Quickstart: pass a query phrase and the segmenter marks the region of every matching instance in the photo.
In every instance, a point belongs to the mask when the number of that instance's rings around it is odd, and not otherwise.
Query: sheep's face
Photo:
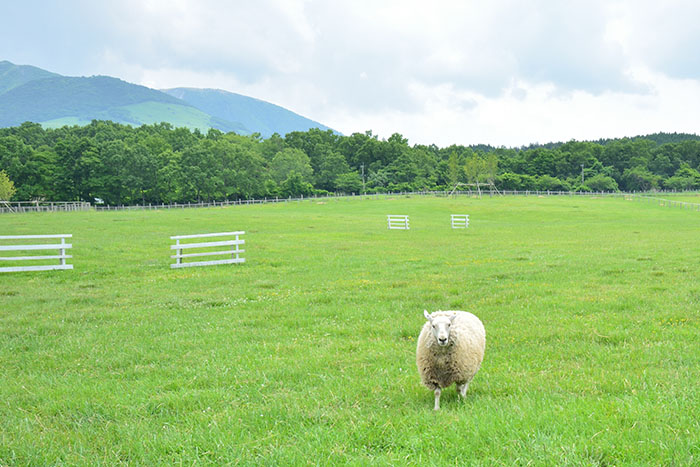
[[[434,317],[425,310],[424,315],[431,325],[433,335],[435,338],[438,345],[443,347],[449,345],[450,341],[449,337],[450,333],[450,328],[454,319],[457,315],[453,314],[448,316],[440,315]]]

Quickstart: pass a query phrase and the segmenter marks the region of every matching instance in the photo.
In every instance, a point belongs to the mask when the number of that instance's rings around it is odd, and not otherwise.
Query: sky
[[[586,1],[540,0],[521,1],[307,0],[95,0],[22,1],[0,3],[0,58],[21,65],[31,65],[68,76],[108,75],[154,88],[191,87],[224,89],[277,104],[347,135],[370,130],[384,140],[397,132],[414,144],[521,146],[535,143],[625,137],[660,132],[700,133],[700,27],[700,2],[693,0],[590,0]]]

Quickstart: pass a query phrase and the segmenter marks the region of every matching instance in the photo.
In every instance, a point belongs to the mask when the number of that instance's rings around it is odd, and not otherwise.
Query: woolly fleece
[[[431,314],[433,318],[441,315],[448,316],[456,312],[456,316],[450,327],[449,345],[441,347],[432,333],[430,321],[425,322],[418,339],[416,355],[416,361],[422,384],[431,390],[442,389],[456,382],[458,386],[469,384],[479,369],[482,362],[485,350],[485,330],[481,320],[471,313],[462,311],[437,311]]]

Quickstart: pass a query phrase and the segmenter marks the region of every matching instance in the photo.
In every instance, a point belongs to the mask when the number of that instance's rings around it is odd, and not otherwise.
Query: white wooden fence
[[[18,266],[0,267],[0,272],[38,271],[53,270],[64,270],[73,269],[73,264],[66,264],[66,260],[73,257],[66,254],[66,250],[72,248],[72,244],[66,243],[66,238],[72,238],[72,234],[55,234],[53,235],[18,235],[0,236],[0,241],[7,240],[18,240],[22,241],[26,240],[45,239],[60,239],[61,243],[46,243],[24,244],[0,245],[0,252],[15,252],[49,250],[58,250],[58,255],[35,255],[21,256],[10,254],[10,256],[4,256],[0,257],[0,265],[6,261],[34,261],[59,260],[58,264],[36,264],[29,266]]]
[[[467,228],[469,225],[469,215],[463,214],[451,214],[451,225],[453,229],[462,228]]]
[[[246,251],[240,248],[246,241],[238,237],[246,233],[243,231],[236,232],[230,232],[214,233],[193,235],[171,236],[170,238],[176,241],[176,245],[171,245],[171,250],[176,250],[177,254],[170,256],[176,260],[176,263],[169,265],[173,268],[177,268],[223,264],[242,263],[246,261],[239,255]],[[202,261],[182,262],[184,258],[200,257],[213,255],[230,255],[230,258],[208,261]],[[180,240],[188,239],[207,238],[213,237],[234,237],[236,238],[222,241],[187,243],[180,243]],[[232,247],[230,249],[214,251],[209,251],[190,253],[183,253],[183,250],[226,247],[228,246]]]
[[[77,211],[86,211],[91,209],[91,204],[87,202],[74,201],[64,202],[38,201],[26,201],[12,202],[0,201],[0,213],[16,213],[39,212]]]
[[[409,219],[408,215],[387,215],[387,221],[388,229],[396,229],[409,230]]]

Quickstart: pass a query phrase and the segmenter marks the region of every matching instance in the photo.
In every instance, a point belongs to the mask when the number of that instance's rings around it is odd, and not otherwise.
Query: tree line
[[[89,125],[47,129],[34,122],[0,130],[0,170],[14,187],[12,200],[85,201],[119,205],[305,196],[333,192],[368,193],[426,190],[450,190],[459,184],[490,183],[503,190],[640,191],[663,189],[679,190],[700,188],[700,138],[694,135],[658,134],[653,136],[589,142],[576,141],[523,148],[454,145],[442,148],[432,145],[411,145],[398,132],[387,139],[380,139],[370,131],[345,136],[316,129],[263,139],[257,134],[246,136],[211,129],[206,132],[174,127],[167,123],[133,127],[108,121],[94,121]]]

